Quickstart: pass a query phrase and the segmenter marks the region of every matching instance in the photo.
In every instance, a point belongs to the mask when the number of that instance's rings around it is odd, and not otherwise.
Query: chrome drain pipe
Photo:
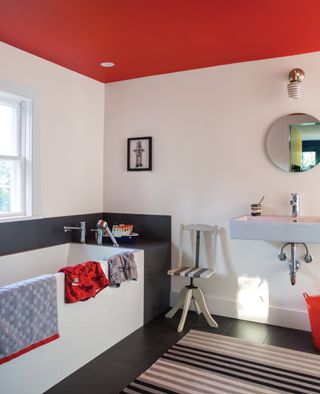
[[[296,281],[296,273],[299,268],[299,267],[296,256],[297,250],[297,244],[295,243],[291,243],[290,248],[291,246],[291,257],[289,265],[289,273],[290,277],[291,285],[295,285]]]
[[[279,260],[284,261],[288,260],[287,259],[287,255],[284,251],[285,247],[290,245],[291,254],[289,264],[289,271],[290,281],[292,285],[295,285],[296,281],[296,274],[300,267],[300,263],[297,259],[297,245],[303,245],[305,249],[304,262],[308,263],[312,262],[313,258],[309,252],[307,245],[304,243],[296,243],[288,242],[284,244],[283,244],[281,248],[280,252],[278,256]]]

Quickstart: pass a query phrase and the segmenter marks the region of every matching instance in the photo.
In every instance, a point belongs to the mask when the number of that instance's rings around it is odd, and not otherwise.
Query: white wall
[[[264,146],[267,130],[277,118],[290,113],[305,112],[320,118],[319,98],[320,94],[319,53],[208,68],[106,84],[106,118],[104,160],[104,211],[158,214],[171,214],[173,219],[174,257],[178,236],[179,223],[199,223],[218,224],[221,228],[223,247],[219,244],[217,274],[208,282],[202,284],[212,311],[220,314],[300,328],[308,328],[305,303],[302,295],[303,291],[320,294],[320,247],[311,244],[311,251],[316,261],[309,265],[303,264],[298,274],[296,287],[289,284],[288,264],[277,260],[280,244],[260,241],[230,240],[228,234],[229,219],[233,216],[249,213],[250,204],[267,195],[263,204],[264,213],[290,214],[289,200],[291,192],[301,192],[301,211],[303,215],[320,215],[320,168],[316,168],[307,173],[297,174],[283,172],[274,166],[267,157]],[[152,135],[154,142],[154,170],[150,172],[126,172],[126,138]],[[302,67],[306,73],[303,96],[300,100],[289,101],[286,89],[288,72],[295,67]],[[173,300],[182,285],[182,280],[174,279],[172,284]]]
[[[34,214],[45,217],[97,212],[102,211],[102,183],[104,108],[104,85],[98,82],[0,42],[0,89],[33,98],[34,117],[33,121],[34,147]]]
[[[104,85],[0,42],[0,89],[34,98],[34,141],[35,213],[44,217],[104,211],[169,214],[173,216],[173,240],[176,247],[179,223],[197,222],[218,224],[225,235],[218,251],[217,274],[210,282],[203,284],[211,310],[217,313],[302,328],[308,327],[302,292],[320,293],[320,248],[312,244],[311,249],[316,261],[308,266],[303,262],[296,287],[290,287],[287,265],[276,260],[280,244],[255,241],[228,240],[228,222],[230,217],[249,212],[249,205],[265,194],[264,213],[289,213],[289,192],[300,192],[302,214],[320,214],[319,193],[320,169],[316,168],[306,174],[289,174],[281,171],[272,164],[265,153],[264,146],[266,132],[274,120],[289,113],[305,112],[320,118],[318,99],[320,90],[319,53],[209,68],[107,84],[105,108]],[[154,140],[154,168],[153,172],[131,173],[126,172],[126,138],[151,135]],[[306,73],[304,92],[302,99],[290,102],[286,94],[287,74],[293,67],[302,67]],[[181,280],[173,280],[173,298],[181,286]],[[105,114],[105,144],[103,153],[103,128]]]

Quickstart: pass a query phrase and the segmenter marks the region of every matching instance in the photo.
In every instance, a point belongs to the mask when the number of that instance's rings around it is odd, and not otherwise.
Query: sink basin
[[[234,239],[263,240],[271,241],[290,242],[320,243],[320,217],[314,216],[306,216],[295,219],[290,216],[279,216],[275,215],[265,216],[247,216],[235,217],[230,220],[230,237]]]

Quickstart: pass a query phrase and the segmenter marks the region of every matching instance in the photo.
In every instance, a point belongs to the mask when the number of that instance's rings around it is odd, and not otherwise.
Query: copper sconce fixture
[[[295,68],[290,72],[288,77],[290,82],[287,86],[288,90],[288,94],[289,98],[296,99],[300,98],[302,94],[303,85],[303,81],[305,76],[305,74],[303,70],[298,68]]]

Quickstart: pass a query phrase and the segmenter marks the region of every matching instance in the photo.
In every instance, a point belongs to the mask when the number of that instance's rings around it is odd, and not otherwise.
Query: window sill
[[[14,216],[10,217],[0,217],[0,223],[4,223],[11,222],[21,221],[34,220],[43,219],[43,217],[39,216]]]

